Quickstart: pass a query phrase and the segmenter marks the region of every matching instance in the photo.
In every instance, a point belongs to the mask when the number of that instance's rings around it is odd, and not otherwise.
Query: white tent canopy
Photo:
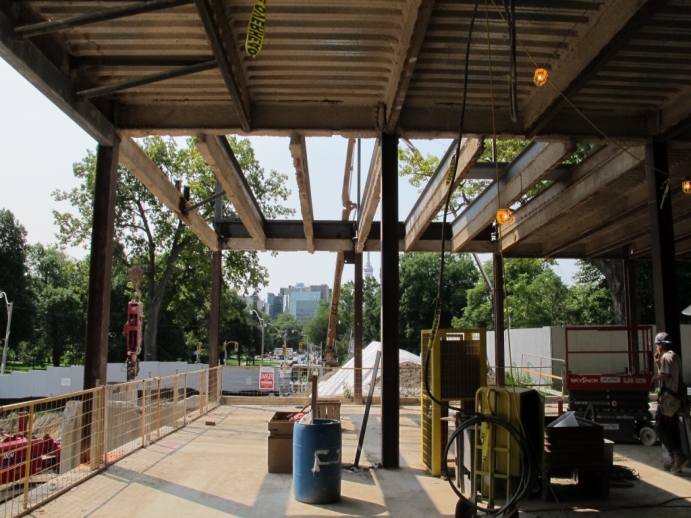
[[[354,358],[352,358],[330,377],[326,380],[319,383],[318,392],[319,396],[339,396],[343,395],[344,384],[352,390],[354,386]],[[362,351],[362,390],[364,395],[369,389],[372,377],[372,373],[377,352],[381,350],[381,342],[373,341]],[[421,360],[419,356],[399,348],[399,363],[413,363],[421,366]],[[381,362],[380,364],[380,373],[381,371]]]

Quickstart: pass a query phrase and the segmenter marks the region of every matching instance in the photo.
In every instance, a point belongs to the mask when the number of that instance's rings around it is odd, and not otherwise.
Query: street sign
[[[274,367],[260,367],[260,373],[259,386],[260,390],[263,389],[274,390]]]

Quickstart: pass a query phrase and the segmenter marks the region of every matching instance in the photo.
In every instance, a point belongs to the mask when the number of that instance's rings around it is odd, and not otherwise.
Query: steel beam
[[[266,235],[264,231],[264,216],[259,205],[225,136],[217,136],[205,134],[200,134],[197,138],[197,147],[206,160],[223,187],[236,212],[254,240],[258,250],[266,250]]]
[[[362,369],[363,311],[363,276],[362,253],[356,253],[354,265],[354,368],[354,385],[353,394],[355,404],[362,404]]]
[[[120,162],[143,184],[170,210],[176,214],[205,245],[213,251],[218,251],[218,239],[214,231],[208,223],[195,211],[184,213],[182,209],[186,203],[180,192],[173,185],[168,178],[140,147],[131,138],[123,138],[120,147]]]
[[[588,158],[573,168],[570,173],[550,186],[537,196],[515,212],[513,221],[502,228],[501,246],[503,250],[509,249],[521,240],[525,239],[560,215],[593,196],[600,190],[641,164],[644,152],[643,147],[629,147],[625,151],[615,146],[608,146],[599,149],[591,154]]]
[[[91,103],[80,101],[70,80],[27,38],[16,33],[9,18],[0,10],[0,57],[6,61],[35,87],[101,145],[112,146],[115,138],[115,129],[113,123]]]
[[[299,193],[300,204],[308,250],[309,253],[314,253],[314,238],[313,223],[314,219],[310,183],[308,163],[305,137],[296,133],[291,139],[289,147],[293,158],[293,162],[296,172],[296,177]]]
[[[398,137],[384,133],[381,138],[381,160],[382,166],[381,181],[381,325],[382,374],[381,393],[381,458],[383,469],[394,469],[399,467],[399,286],[398,194]]]
[[[61,20],[43,22],[19,27],[14,30],[26,37],[31,37],[95,23],[99,23],[112,20],[173,8],[179,6],[191,4],[194,0],[149,0],[120,7],[116,7],[96,12],[92,12],[75,16]]]
[[[213,52],[232,101],[242,130],[247,133],[251,131],[251,100],[245,80],[241,61],[236,49],[233,33],[226,17],[220,0],[194,0]],[[204,124],[198,124],[197,128],[209,127]]]
[[[209,368],[218,367],[220,326],[221,318],[221,302],[222,278],[222,259],[223,261],[222,249],[212,253],[211,284],[210,317],[209,342]]]
[[[362,207],[358,209],[358,230],[357,237],[356,252],[361,254],[364,249],[366,241],[369,234],[373,219],[380,201],[381,191],[381,176],[382,172],[381,151],[381,140],[378,139],[374,147],[369,170],[364,189]]]
[[[460,148],[460,158],[456,159],[457,140],[453,141],[433,175],[427,183],[420,196],[406,219],[406,251],[410,251],[429,224],[437,215],[444,205],[449,191],[455,191],[462,182],[466,179],[467,175],[484,151],[483,139],[465,139]],[[455,178],[452,186],[451,177]]]
[[[117,181],[118,169],[119,141],[116,136],[113,146],[97,146],[96,178],[94,192],[93,213],[87,306],[84,375],[84,391],[107,383],[108,335],[109,331],[111,286]]]
[[[499,186],[495,181],[486,188],[459,216],[453,224],[452,250],[457,252],[495,220],[497,210],[501,207],[510,207],[567,158],[575,150],[575,145],[571,142],[556,142],[552,143],[538,142],[531,142],[504,171],[499,178]]]
[[[386,105],[387,111],[386,131],[393,134],[397,128],[398,122],[408,89],[422,46],[435,4],[435,0],[415,0],[412,6],[408,7],[409,14],[403,27],[403,33],[400,44],[398,56],[392,75],[393,80],[390,84]],[[414,11],[415,17],[411,16]]]
[[[670,179],[667,146],[667,142],[650,142],[645,145],[645,156],[652,249],[653,284],[656,325],[657,332],[667,332],[672,340],[672,350],[681,357],[681,343],[680,320],[681,308],[678,307],[678,299],[673,217],[671,197],[667,195],[665,188]]]
[[[78,92],[77,95],[80,99],[88,99],[96,97],[103,96],[139,86],[142,86],[166,80],[185,76],[214,69],[218,66],[216,60],[201,63],[188,66],[179,67],[141,77],[121,81],[102,86],[89,89]]]
[[[538,89],[535,94],[526,104],[523,110],[523,118],[525,122],[525,132],[528,137],[532,137],[541,132],[566,104],[560,92],[568,98],[585,86],[616,54],[626,44],[639,32],[644,23],[648,21],[657,7],[667,2],[663,0],[614,0],[601,8],[601,14],[595,20],[581,40],[572,46],[569,53],[560,60],[558,65],[554,70],[550,70],[550,84]]]

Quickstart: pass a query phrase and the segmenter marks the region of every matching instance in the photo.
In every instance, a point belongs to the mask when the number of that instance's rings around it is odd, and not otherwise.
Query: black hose
[[[450,437],[445,449],[442,461],[444,472],[450,485],[459,498],[473,509],[475,513],[482,512],[484,516],[497,516],[502,515],[508,510],[516,510],[531,488],[534,479],[533,466],[525,437],[513,426],[509,422],[491,415],[479,414],[474,417],[462,422]],[[521,471],[518,484],[518,489],[504,505],[497,509],[490,509],[479,506],[473,501],[464,496],[454,484],[449,469],[447,460],[450,449],[457,436],[469,427],[478,425],[483,423],[487,423],[501,427],[507,430],[519,448]],[[473,446],[473,462],[475,453]]]

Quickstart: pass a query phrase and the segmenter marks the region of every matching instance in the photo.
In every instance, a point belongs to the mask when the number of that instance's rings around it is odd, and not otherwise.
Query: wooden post
[[[381,324],[382,364],[381,421],[382,431],[381,438],[382,464],[384,468],[394,469],[399,467],[399,339],[399,248],[398,225],[398,136],[383,134],[381,138],[381,161],[382,165],[381,192]]]
[[[678,305],[678,296],[676,276],[676,266],[672,204],[672,196],[669,173],[667,147],[667,142],[648,142],[645,146],[645,158],[651,233],[654,300],[657,332],[667,332],[672,342],[671,348],[681,357],[680,311]]]
[[[85,341],[84,390],[96,387],[96,380],[100,380],[105,384],[107,380],[107,354],[109,323],[115,212],[119,143],[119,139],[115,137],[113,146],[98,146],[97,153],[96,174],[94,197],[87,305],[86,337]]]
[[[317,392],[318,388],[318,375],[312,375],[311,377],[312,387],[311,400],[312,418],[313,420],[317,418],[318,410],[318,396]]]

